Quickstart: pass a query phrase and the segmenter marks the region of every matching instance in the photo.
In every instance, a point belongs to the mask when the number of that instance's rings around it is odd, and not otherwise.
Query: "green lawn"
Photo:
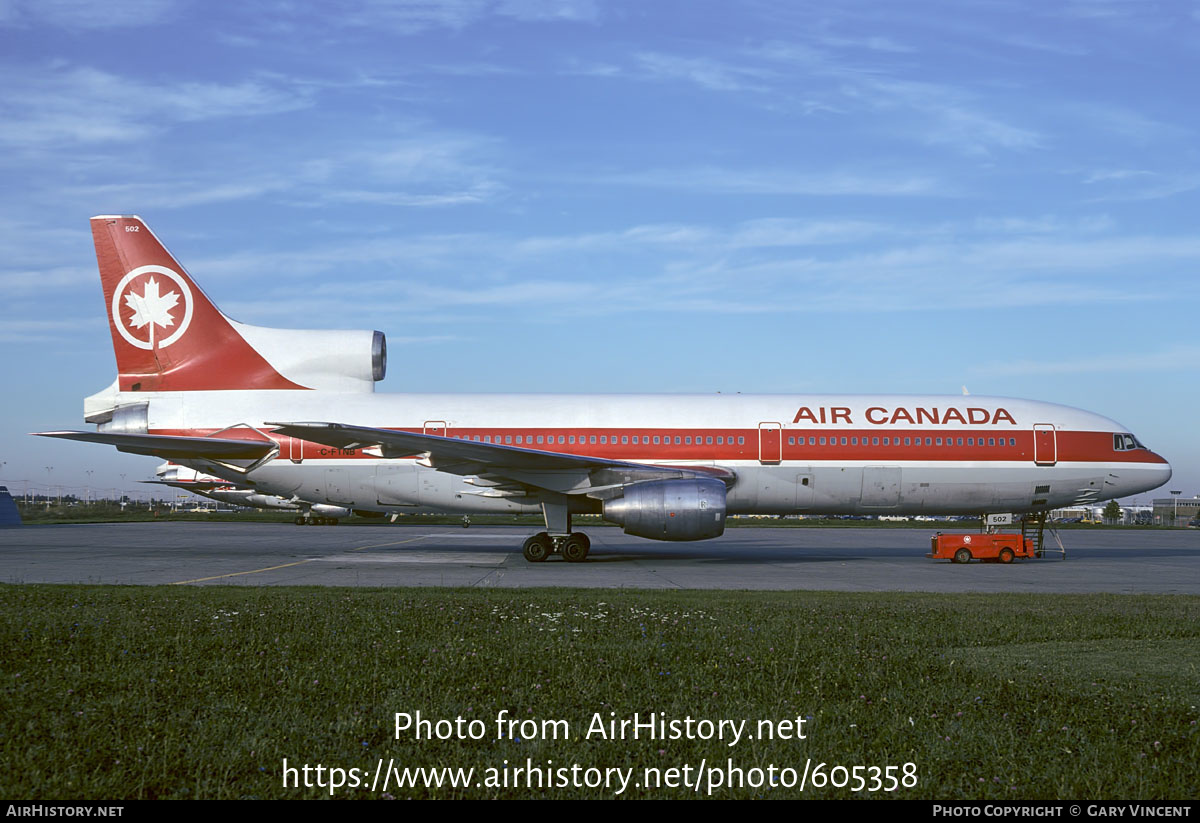
[[[818,766],[915,767],[917,786],[873,796],[981,799],[1182,799],[1194,797],[1200,753],[1200,597],[489,590],[133,587],[0,585],[1,679],[0,797],[32,799],[319,797],[329,790],[283,787],[282,763],[374,771],[377,766],[474,768],[476,781],[508,779],[508,786],[389,788],[393,797],[609,797],[613,788],[512,787],[515,766],[633,769],[625,797],[691,797],[692,788],[636,788],[647,770],[733,764],[752,783],[755,769],[810,766],[804,797],[871,796],[868,792],[812,784]],[[611,740],[583,737],[592,721],[630,718],[635,713],[677,720],[743,720],[752,734],[760,721],[804,720],[805,740]],[[395,739],[395,712],[479,722],[484,738],[417,741],[408,730]],[[799,788],[725,785],[711,793],[720,797],[801,797]],[[496,737],[499,712],[528,723],[519,739]],[[343,787],[338,797],[379,797],[383,790]]]

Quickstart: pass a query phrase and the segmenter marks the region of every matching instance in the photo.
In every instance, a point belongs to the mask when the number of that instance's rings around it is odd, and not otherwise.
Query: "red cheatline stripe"
[[[798,462],[879,461],[995,462],[1034,461],[1034,435],[1033,431],[961,430],[949,435],[944,431],[860,429],[838,431],[835,436],[830,429],[812,430],[788,428],[780,434],[764,432],[763,457]],[[759,460],[759,429],[630,429],[615,428],[559,429],[547,427],[507,428],[473,428],[451,428],[450,437],[475,440],[490,437],[492,442],[532,449],[616,459],[655,460]],[[1147,450],[1114,451],[1112,432],[1057,431],[1053,458],[1060,462],[1133,463],[1166,463],[1160,456]],[[359,450],[348,451],[278,436],[282,457],[296,457],[302,447],[303,459],[375,459]],[[157,434],[204,436],[217,429],[155,430]],[[420,432],[419,427],[394,430]],[[817,445],[809,445],[808,438],[817,438]],[[1040,446],[1038,458],[1047,459]],[[614,437],[629,441],[612,443]],[[685,441],[688,436],[694,440],[689,446]],[[601,436],[610,442],[601,445]],[[717,445],[718,436],[726,442]],[[966,445],[969,437],[975,445]],[[694,442],[703,437],[704,444]]]

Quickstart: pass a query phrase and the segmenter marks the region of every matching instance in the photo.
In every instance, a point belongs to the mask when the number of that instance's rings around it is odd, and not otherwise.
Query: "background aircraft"
[[[349,517],[352,513],[349,508],[323,503],[312,503],[294,498],[289,499],[276,495],[267,495],[257,491],[252,487],[242,486],[237,483],[168,462],[161,465],[156,472],[158,480],[141,482],[169,486],[187,491],[217,501],[250,508],[283,510],[300,512],[295,521],[297,525],[336,525],[341,518]]]

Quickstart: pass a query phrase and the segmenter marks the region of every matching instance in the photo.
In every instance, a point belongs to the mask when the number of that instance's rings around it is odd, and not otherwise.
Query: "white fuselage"
[[[732,470],[737,478],[727,492],[730,514],[856,513],[963,514],[1033,511],[1136,494],[1167,482],[1171,469],[1163,458],[1144,448],[1117,448],[1126,429],[1108,418],[1061,405],[1009,398],[885,395],[565,395],[387,394],[273,390],[121,393],[119,403],[149,402],[146,421],[149,432],[163,434],[208,434],[239,423],[270,433],[270,421],[337,421],[344,424],[415,431],[540,450],[657,465],[717,466]],[[418,458],[390,459],[280,438],[280,454],[243,477],[265,493],[374,511],[404,511],[419,507],[458,513],[538,511],[538,498],[496,492],[466,476],[421,466]],[[571,506],[577,512],[596,510],[588,499],[580,496]],[[195,467],[221,473],[203,460]]]

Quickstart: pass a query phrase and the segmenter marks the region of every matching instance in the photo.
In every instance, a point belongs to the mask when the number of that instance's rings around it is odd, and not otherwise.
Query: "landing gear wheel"
[[[586,559],[590,548],[590,540],[582,533],[568,535],[562,546],[561,551],[564,559],[568,562],[581,562]]]
[[[968,563],[971,559],[971,554],[969,550],[964,547],[956,551],[954,555],[953,562],[963,564]]]
[[[468,516],[463,516],[462,521],[462,526],[465,530],[465,528],[469,528],[471,524],[470,520]]]
[[[547,534],[544,532],[532,536],[526,540],[523,546],[523,554],[526,560],[533,563],[545,561],[549,557],[553,550],[553,545],[551,540]]]
[[[998,558],[1001,564],[1011,564],[1014,558],[1014,554],[1012,550],[1008,548],[1005,548],[1000,551]]]

